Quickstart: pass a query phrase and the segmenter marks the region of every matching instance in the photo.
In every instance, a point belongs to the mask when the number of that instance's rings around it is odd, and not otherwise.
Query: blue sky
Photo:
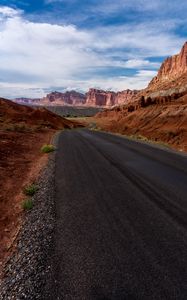
[[[18,0],[0,0],[0,96],[11,98],[22,96],[33,97],[39,97],[51,90],[66,90],[75,89],[79,91],[87,91],[89,87],[111,90],[137,89],[144,88],[157,71],[162,61],[168,56],[178,53],[186,40],[187,24],[187,1],[182,3],[177,0],[118,0],[114,1],[110,0],[34,0],[30,1]]]

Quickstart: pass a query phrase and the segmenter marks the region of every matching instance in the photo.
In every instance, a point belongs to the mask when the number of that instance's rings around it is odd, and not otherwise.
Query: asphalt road
[[[56,220],[53,262],[53,283],[51,289],[52,299],[77,299],[84,300],[96,299],[100,300],[121,299],[154,299],[158,300],[173,299],[187,299],[187,156],[116,136],[99,132],[83,130],[66,131],[61,134],[57,153],[56,166]]]

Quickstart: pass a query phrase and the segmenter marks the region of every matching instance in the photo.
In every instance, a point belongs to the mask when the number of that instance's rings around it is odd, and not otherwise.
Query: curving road
[[[123,299],[150,299],[160,300],[187,299],[187,156],[153,146],[100,132],[84,130],[65,131],[60,135],[59,146],[56,159],[56,220],[53,262],[53,282],[51,286],[51,299],[77,299],[84,300],[96,299],[100,300]]]

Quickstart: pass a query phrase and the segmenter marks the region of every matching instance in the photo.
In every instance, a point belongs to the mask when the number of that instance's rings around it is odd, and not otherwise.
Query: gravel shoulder
[[[17,299],[15,300],[24,299],[44,299],[43,291],[44,291],[46,284],[46,279],[50,271],[50,267],[48,263],[49,259],[54,225],[54,195],[55,183],[54,185],[55,177],[54,175],[55,171],[55,163],[56,151],[49,156],[48,163],[42,173],[38,182],[39,189],[33,198],[33,203],[34,205],[32,210],[26,213],[24,223],[17,240],[17,245],[16,249],[5,266],[4,278],[0,283],[0,300]],[[58,133],[53,140],[53,143],[56,147],[58,143]]]

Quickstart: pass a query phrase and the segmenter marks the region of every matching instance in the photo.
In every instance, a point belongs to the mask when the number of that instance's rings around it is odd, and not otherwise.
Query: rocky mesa
[[[134,96],[137,95],[138,91],[134,90],[129,90],[129,89],[119,92],[116,93],[112,91],[106,91],[102,90],[94,89],[91,88],[87,94],[86,95],[86,105],[89,106],[96,106],[109,107],[122,104],[126,104],[133,101]]]
[[[55,92],[50,93],[45,97],[40,100],[40,104],[43,105],[67,105],[80,106],[84,105],[86,101],[86,97],[84,94],[74,91],[68,91],[64,93],[58,92],[55,91]]]

